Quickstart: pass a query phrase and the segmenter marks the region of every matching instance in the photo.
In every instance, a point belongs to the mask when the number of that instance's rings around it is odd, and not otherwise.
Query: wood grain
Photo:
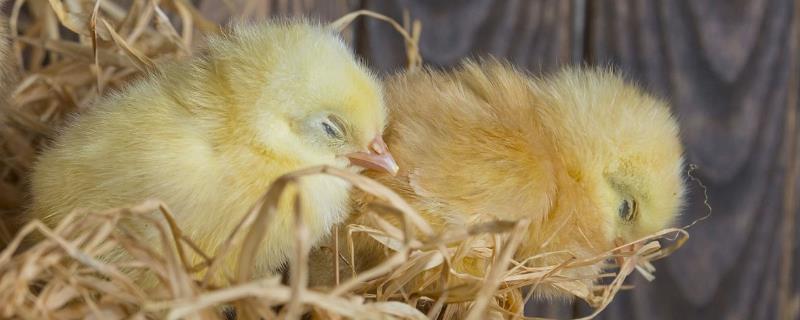
[[[479,0],[435,1],[415,0],[364,0],[363,7],[392,17],[402,22],[403,10],[407,10],[413,19],[419,19],[422,23],[420,46],[422,56],[429,65],[442,67],[453,66],[466,57],[484,57],[488,55],[505,58],[524,68],[534,71],[549,70],[561,64],[577,62],[581,59],[582,45],[583,1],[546,0],[542,1],[514,0],[501,1]],[[367,19],[358,36],[358,50],[379,70],[397,70],[403,67],[405,53],[402,39],[385,23]]]
[[[789,45],[798,39],[792,31],[793,5],[792,0],[712,1],[593,1],[589,7],[587,60],[597,64],[615,65],[672,102],[680,119],[689,162],[699,165],[699,176],[708,187],[714,216],[692,229],[690,242],[674,256],[657,265],[659,271],[657,280],[650,284],[637,277],[636,290],[623,296],[605,313],[604,318],[669,319],[773,319],[777,317],[778,280],[780,256],[783,189],[786,181],[787,157],[784,130],[791,64],[798,54],[796,47]],[[683,219],[688,222],[705,214],[700,188],[695,188]],[[794,292],[800,287],[795,276]]]
[[[199,7],[204,16],[213,21],[220,23],[225,23],[229,21],[233,18],[241,17],[260,18],[280,16],[281,17],[289,17],[300,16],[327,21],[333,20],[355,9],[356,2],[351,0],[203,0],[199,2]]]

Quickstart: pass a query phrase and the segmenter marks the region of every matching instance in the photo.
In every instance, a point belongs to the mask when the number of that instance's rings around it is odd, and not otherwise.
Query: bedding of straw
[[[511,259],[528,222],[495,222],[452,231],[420,242],[412,234],[429,233],[431,229],[406,203],[389,189],[369,179],[330,168],[311,168],[280,178],[216,252],[228,252],[231,246],[242,246],[243,266],[256,250],[282,190],[305,174],[329,174],[343,178],[380,199],[376,211],[403,215],[404,230],[388,226],[381,230],[349,225],[347,232],[365,232],[390,247],[392,254],[384,263],[326,290],[309,288],[305,284],[308,277],[307,256],[309,248],[302,223],[295,224],[299,245],[286,282],[278,278],[251,279],[248,269],[230,277],[232,285],[220,288],[210,285],[197,275],[218,272],[213,253],[201,252],[208,259],[199,265],[187,265],[186,253],[197,249],[173,219],[167,204],[152,200],[131,208],[88,213],[75,211],[53,230],[36,221],[27,223],[14,235],[10,217],[22,211],[25,197],[24,180],[37,151],[73,113],[90,106],[97,97],[134,79],[164,60],[190,56],[199,34],[219,32],[220,26],[203,18],[188,0],[133,1],[124,7],[110,0],[17,0],[11,9],[10,29],[20,76],[9,101],[0,112],[0,207],[5,225],[0,224],[0,242],[9,244],[0,254],[0,318],[71,319],[223,318],[221,307],[235,308],[238,318],[297,318],[309,312],[321,319],[360,318],[453,319],[458,303],[469,303],[468,319],[483,319],[487,313],[497,316],[522,317],[523,287],[546,284],[564,289],[595,308],[591,317],[603,310],[624,286],[623,281],[636,270],[650,279],[654,270],[650,262],[667,256],[689,237],[684,229],[668,229],[636,242],[643,246],[635,252],[622,250],[623,246],[598,257],[571,257],[558,264],[535,268]],[[446,288],[447,279],[458,276],[448,266],[456,254],[482,257],[493,262],[484,279],[471,279],[456,288]],[[342,30],[360,14],[390,22],[405,36],[410,69],[422,64],[415,46],[420,33],[420,23],[400,24],[377,14],[361,11],[344,16],[334,24]],[[567,270],[620,257],[623,264],[598,277],[608,279],[592,287],[564,275]],[[142,219],[159,226],[161,243],[146,243],[118,224],[119,219]],[[120,270],[140,267],[154,272],[162,282],[155,292],[146,292]],[[127,249],[136,260],[122,265],[104,262],[101,257],[115,246]],[[46,240],[21,249],[24,235],[40,232]],[[425,287],[413,288],[404,287],[413,277],[423,277]]]

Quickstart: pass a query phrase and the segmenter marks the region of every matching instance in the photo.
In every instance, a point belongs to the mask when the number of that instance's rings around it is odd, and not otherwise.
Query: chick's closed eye
[[[303,120],[301,125],[302,129],[300,134],[307,143],[316,145],[322,149],[327,149],[334,154],[338,155],[347,151],[348,148],[354,150],[359,148],[358,144],[347,137],[343,128],[342,121],[333,121],[338,117],[327,111],[322,111]]]
[[[628,222],[633,221],[636,217],[638,213],[638,208],[636,200],[627,199],[623,199],[620,204],[618,211],[619,216],[623,221]]]
[[[322,124],[323,128],[330,138],[335,139],[341,139],[344,137],[343,136],[340,129],[334,129],[335,125],[332,124],[328,121],[323,121]]]
[[[324,129],[329,136],[334,139],[343,140],[350,138],[349,136],[348,126],[344,120],[339,116],[333,114],[329,114],[323,121],[323,125]]]

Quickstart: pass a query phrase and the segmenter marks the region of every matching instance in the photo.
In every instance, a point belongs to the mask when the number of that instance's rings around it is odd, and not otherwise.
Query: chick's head
[[[585,230],[597,230],[599,234],[588,236],[603,249],[608,249],[608,244],[626,243],[668,227],[676,218],[683,203],[685,185],[682,176],[683,159],[677,124],[665,103],[628,83],[612,71],[599,69],[567,69],[533,84],[543,104],[551,108],[538,108],[546,133],[552,137],[553,145],[568,177],[568,184],[575,186],[580,196],[573,199],[580,211],[577,221]],[[601,228],[592,227],[591,224],[600,224]]]
[[[224,78],[222,89],[231,100],[227,118],[233,123],[237,138],[244,140],[272,158],[278,155],[294,155],[293,159],[286,160],[304,165],[327,164],[343,167],[349,164],[395,172],[397,167],[387,150],[381,136],[386,123],[386,111],[383,101],[381,83],[359,62],[334,30],[304,22],[282,21],[256,27],[234,27],[231,36],[211,38],[209,49],[214,58],[213,71]]]

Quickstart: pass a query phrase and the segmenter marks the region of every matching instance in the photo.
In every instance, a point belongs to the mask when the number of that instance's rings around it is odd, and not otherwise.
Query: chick
[[[386,133],[387,144],[401,169],[397,177],[376,173],[369,175],[396,191],[438,231],[465,229],[467,225],[499,219],[508,220],[531,219],[531,225],[515,257],[519,261],[542,252],[568,251],[580,257],[590,257],[669,226],[676,218],[683,203],[682,149],[678,136],[678,127],[666,104],[627,83],[612,71],[600,69],[569,68],[544,78],[532,78],[501,62],[467,63],[450,73],[430,70],[393,76],[384,83],[391,120]],[[371,238],[356,233],[354,265],[358,271],[377,265],[384,257],[384,248]],[[492,261],[470,262],[454,262],[454,268],[480,276]],[[362,204],[347,222],[377,227],[363,212],[367,210]],[[319,250],[313,258],[315,270],[330,270],[329,254]],[[589,267],[573,271],[575,277],[597,275],[600,267]],[[533,261],[533,265],[556,264],[565,258],[561,255]],[[557,288],[540,285],[539,294],[564,295]],[[316,285],[329,285],[332,279],[319,276],[314,279]],[[360,204],[370,198],[361,196]]]
[[[209,38],[207,50],[192,59],[168,63],[159,70],[119,92],[109,95],[66,127],[50,148],[43,151],[35,165],[31,184],[33,199],[30,215],[53,227],[74,208],[97,210],[134,205],[148,198],[160,198],[172,209],[182,230],[206,252],[212,254],[276,178],[293,170],[316,165],[327,165],[359,171],[356,166],[378,168],[393,174],[398,168],[381,139],[386,117],[381,84],[353,55],[334,30],[301,21],[279,21],[253,25],[237,25],[224,35]],[[345,217],[350,185],[336,178],[318,176],[303,179],[299,187],[305,195],[305,221],[314,243]],[[269,227],[263,246],[253,268],[261,275],[273,273],[286,261],[293,244],[291,204],[283,200],[277,217]],[[126,220],[126,226],[147,239],[158,241],[156,230]],[[226,254],[222,268],[231,276],[236,269],[237,254]],[[107,259],[122,259],[126,256],[120,250]],[[192,256],[193,263],[200,262],[200,257]]]

